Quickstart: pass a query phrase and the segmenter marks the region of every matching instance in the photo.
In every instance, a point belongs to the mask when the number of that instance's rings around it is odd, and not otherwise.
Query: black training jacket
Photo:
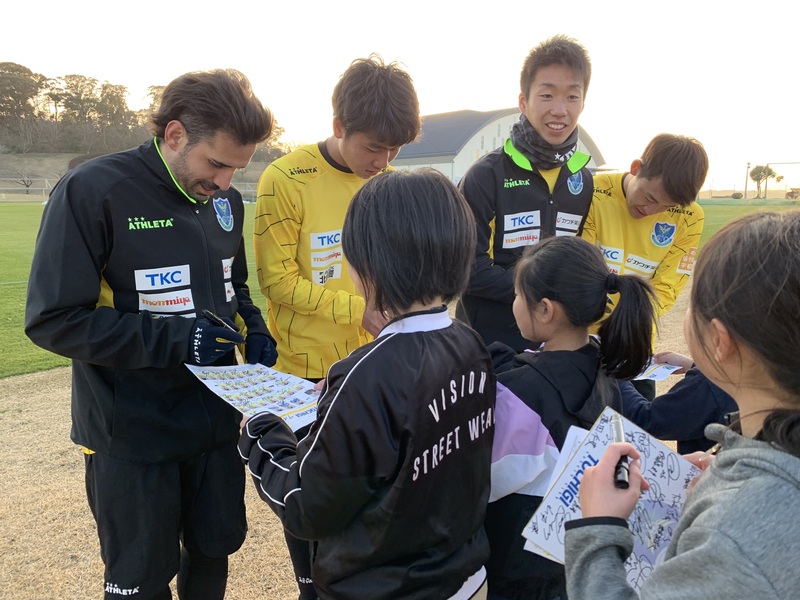
[[[136,149],[96,158],[64,176],[53,190],[43,215],[30,275],[25,326],[27,335],[39,346],[73,360],[72,439],[82,446],[126,461],[149,463],[192,456],[237,440],[239,413],[204,387],[185,366],[194,316],[206,307],[227,318],[239,316],[250,332],[267,333],[260,311],[252,304],[246,284],[247,270],[242,235],[244,212],[241,196],[234,188],[219,192],[204,204],[191,202],[174,183],[151,140]],[[219,363],[233,363],[233,352]]]

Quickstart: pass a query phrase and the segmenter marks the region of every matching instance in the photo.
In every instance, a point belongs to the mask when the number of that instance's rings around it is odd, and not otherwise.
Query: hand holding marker
[[[616,466],[614,475],[615,483],[615,487],[621,489],[628,489],[629,485],[629,458],[623,454],[620,458]],[[622,418],[619,414],[615,413],[611,415],[612,442],[619,443],[625,442],[624,431]]]
[[[204,309],[202,312],[203,316],[216,325],[221,326],[235,333],[238,333],[238,330],[234,328],[224,320],[220,317],[208,309]]]

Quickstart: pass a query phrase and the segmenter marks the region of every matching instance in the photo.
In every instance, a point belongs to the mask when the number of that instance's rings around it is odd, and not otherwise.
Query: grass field
[[[39,371],[69,364],[68,360],[54,355],[33,345],[23,333],[25,297],[28,275],[38,228],[44,206],[39,202],[0,202],[0,221],[3,225],[0,241],[0,314],[2,318],[0,325],[0,337],[3,341],[6,359],[0,363],[0,378]],[[705,226],[700,245],[724,224],[741,215],[758,210],[784,210],[792,208],[784,204],[775,206],[727,205],[704,205]],[[265,301],[259,290],[254,276],[255,268],[250,247],[248,246],[250,286],[254,301],[263,309]],[[251,241],[255,206],[250,204],[246,206],[245,239]]]

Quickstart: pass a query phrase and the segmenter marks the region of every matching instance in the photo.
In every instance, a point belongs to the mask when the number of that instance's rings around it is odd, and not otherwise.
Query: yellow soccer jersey
[[[602,251],[610,272],[625,274],[636,274],[650,280],[656,292],[658,317],[672,307],[688,281],[694,265],[698,245],[703,228],[704,214],[702,209],[696,202],[684,207],[673,207],[666,211],[640,219],[634,219],[628,211],[622,185],[624,173],[604,173],[594,175],[594,196],[582,234],[583,238],[599,247]]]
[[[269,330],[277,341],[278,359],[275,369],[305,378],[323,378],[332,364],[373,338],[361,327],[365,304],[350,278],[341,245],[341,231],[348,206],[353,196],[366,182],[360,177],[336,168],[323,157],[317,144],[300,147],[269,165],[259,179],[254,234],[255,256],[260,287],[267,300]]]

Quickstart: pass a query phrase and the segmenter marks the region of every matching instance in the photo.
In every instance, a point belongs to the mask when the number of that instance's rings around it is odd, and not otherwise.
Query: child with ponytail
[[[488,568],[490,597],[499,600],[565,598],[564,567],[523,549],[522,530],[539,505],[570,426],[591,427],[606,405],[621,410],[617,379],[632,378],[642,371],[652,353],[652,334],[655,311],[651,285],[639,276],[610,274],[599,249],[579,237],[552,237],[529,249],[516,265],[513,312],[522,336],[541,347],[535,352],[515,353],[510,347],[497,343],[490,345],[497,377],[496,425],[492,456],[492,490],[485,524],[492,552]],[[604,315],[609,293],[619,292],[618,306],[601,325],[598,338],[589,334],[590,327]]]
[[[697,368],[736,401],[739,411],[738,420],[731,428],[718,424],[707,425],[705,434],[722,446],[716,457],[689,456],[704,472],[689,491],[683,513],[661,564],[657,565],[640,590],[640,599],[716,598],[797,599],[800,586],[798,539],[800,530],[800,370],[800,210],[781,213],[756,213],[733,221],[716,233],[700,251],[683,332]],[[626,521],[647,484],[638,465],[639,452],[629,443],[610,445],[597,466],[585,470],[579,490],[583,518],[566,524],[566,569],[570,600],[637,599],[637,593],[627,585],[624,563],[632,548],[632,535]],[[632,458],[629,489],[614,488],[613,469],[623,454]]]

